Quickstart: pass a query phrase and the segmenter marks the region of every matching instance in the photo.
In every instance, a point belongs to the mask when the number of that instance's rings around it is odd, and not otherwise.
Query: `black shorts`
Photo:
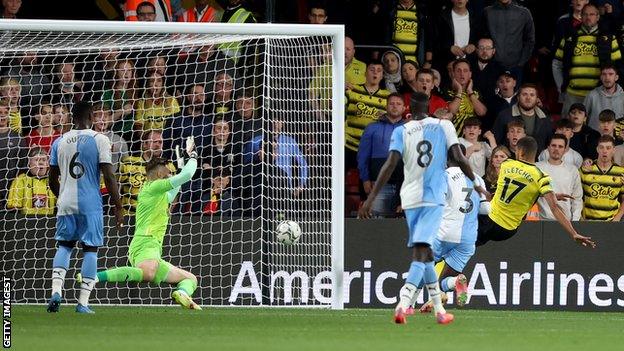
[[[478,237],[476,242],[476,246],[480,246],[483,245],[489,241],[503,241],[508,239],[517,233],[517,228],[512,230],[508,230],[502,227],[497,224],[487,215],[479,215],[478,218],[479,224],[478,233]]]

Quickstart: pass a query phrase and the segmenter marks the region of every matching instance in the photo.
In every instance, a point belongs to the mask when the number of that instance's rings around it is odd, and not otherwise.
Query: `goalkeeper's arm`
[[[178,174],[168,179],[173,189],[168,192],[168,199],[170,203],[174,200],[178,193],[181,185],[191,180],[195,173],[197,168],[197,161],[195,157],[191,157],[186,164]]]

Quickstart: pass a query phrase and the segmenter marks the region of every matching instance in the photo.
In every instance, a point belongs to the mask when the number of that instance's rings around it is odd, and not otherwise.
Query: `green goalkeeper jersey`
[[[182,184],[189,181],[192,177],[197,167],[197,161],[191,158],[178,175],[170,178],[145,182],[138,196],[136,212],[135,237],[151,237],[155,239],[162,245],[163,240],[169,221],[170,216],[169,205],[175,198]]]

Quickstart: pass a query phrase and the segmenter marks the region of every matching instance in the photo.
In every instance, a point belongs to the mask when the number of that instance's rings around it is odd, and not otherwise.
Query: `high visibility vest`
[[[241,41],[235,41],[219,45],[219,49],[227,56],[236,60],[237,60],[240,55],[241,49]],[[245,23],[248,18],[252,13],[241,7],[237,10],[234,13],[229,19],[227,23]]]
[[[138,5],[144,2],[149,2],[153,4],[155,8],[156,12],[156,17],[155,21],[166,22],[172,21],[172,9],[170,0],[127,0],[124,11],[125,21],[138,21],[137,14],[137,9]]]
[[[177,19],[178,22],[218,22],[217,15],[217,11],[213,7],[207,6],[200,18],[197,18],[197,11],[193,8],[187,10],[182,13],[182,15],[178,16]]]

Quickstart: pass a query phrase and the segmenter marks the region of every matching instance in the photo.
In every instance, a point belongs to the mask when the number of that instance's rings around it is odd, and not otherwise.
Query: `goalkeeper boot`
[[[401,307],[397,307],[395,310],[394,318],[394,322],[397,324],[406,324],[407,322],[405,313]]]
[[[47,312],[52,313],[54,313],[59,312],[61,303],[61,298],[60,294],[56,293],[54,293],[50,299],[48,304],[47,311]]]
[[[89,314],[95,314],[95,312],[88,307],[90,306],[86,306],[79,304],[76,307],[75,311],[76,313]]]
[[[454,315],[450,313],[437,313],[436,316],[437,323],[445,325],[451,323],[454,319]]]
[[[176,303],[180,304],[183,308],[186,308],[196,310],[202,310],[202,309],[199,305],[195,303],[187,293],[182,290],[176,290],[172,293],[172,297]]]
[[[455,284],[455,293],[457,297],[457,302],[456,302],[459,307],[463,307],[466,303],[468,298],[468,283],[467,279],[464,274],[459,274],[457,277]]]

